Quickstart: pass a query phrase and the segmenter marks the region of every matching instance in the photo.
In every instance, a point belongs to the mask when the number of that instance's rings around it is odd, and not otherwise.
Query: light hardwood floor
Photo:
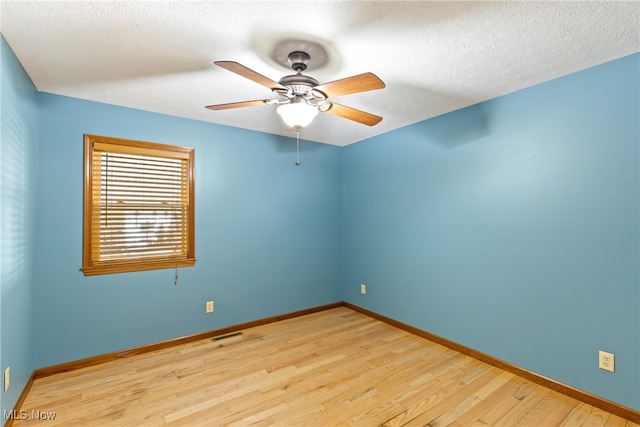
[[[243,336],[217,341],[206,339],[74,371],[36,379],[18,415],[30,418],[15,421],[14,426],[213,426],[236,425],[321,426],[504,426],[605,426],[640,427],[636,424],[493,367],[344,307],[243,330]],[[55,413],[55,420],[33,419],[39,413],[45,419],[48,413]]]

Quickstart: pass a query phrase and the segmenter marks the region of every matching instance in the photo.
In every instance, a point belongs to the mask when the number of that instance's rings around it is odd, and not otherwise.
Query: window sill
[[[195,266],[196,258],[187,258],[189,259],[171,260],[165,260],[137,262],[110,264],[106,264],[82,267],[81,270],[85,276],[131,272],[152,270],[161,269],[185,267]]]

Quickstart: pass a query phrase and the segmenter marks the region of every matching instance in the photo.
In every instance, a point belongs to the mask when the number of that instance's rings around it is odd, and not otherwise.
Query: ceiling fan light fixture
[[[303,100],[299,98],[290,103],[282,105],[277,108],[277,112],[285,123],[292,128],[299,129],[309,125],[318,113],[318,109],[314,106],[310,105]]]

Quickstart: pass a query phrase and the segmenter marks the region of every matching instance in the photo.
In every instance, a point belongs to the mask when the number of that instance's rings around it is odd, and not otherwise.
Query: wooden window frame
[[[92,135],[84,135],[84,169],[83,264],[82,270],[85,276],[149,270],[169,268],[186,267],[195,265],[195,203],[194,148],[185,147]],[[94,176],[93,163],[94,151],[109,151],[109,146],[115,152],[154,157],[187,159],[187,221],[187,230],[183,239],[181,248],[186,247],[186,254],[178,256],[159,256],[146,258],[101,260],[94,258],[96,241],[93,230],[100,230],[100,225],[94,223],[96,217],[93,213],[96,196],[94,192],[94,179],[101,179]]]

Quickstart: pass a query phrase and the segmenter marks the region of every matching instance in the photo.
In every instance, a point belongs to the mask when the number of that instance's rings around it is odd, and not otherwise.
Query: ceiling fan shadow
[[[257,32],[252,35],[250,48],[268,65],[285,73],[292,73],[288,59],[290,53],[296,51],[302,51],[310,55],[310,60],[305,71],[307,74],[311,73],[317,78],[323,78],[337,74],[342,66],[342,57],[332,42],[301,32]]]

